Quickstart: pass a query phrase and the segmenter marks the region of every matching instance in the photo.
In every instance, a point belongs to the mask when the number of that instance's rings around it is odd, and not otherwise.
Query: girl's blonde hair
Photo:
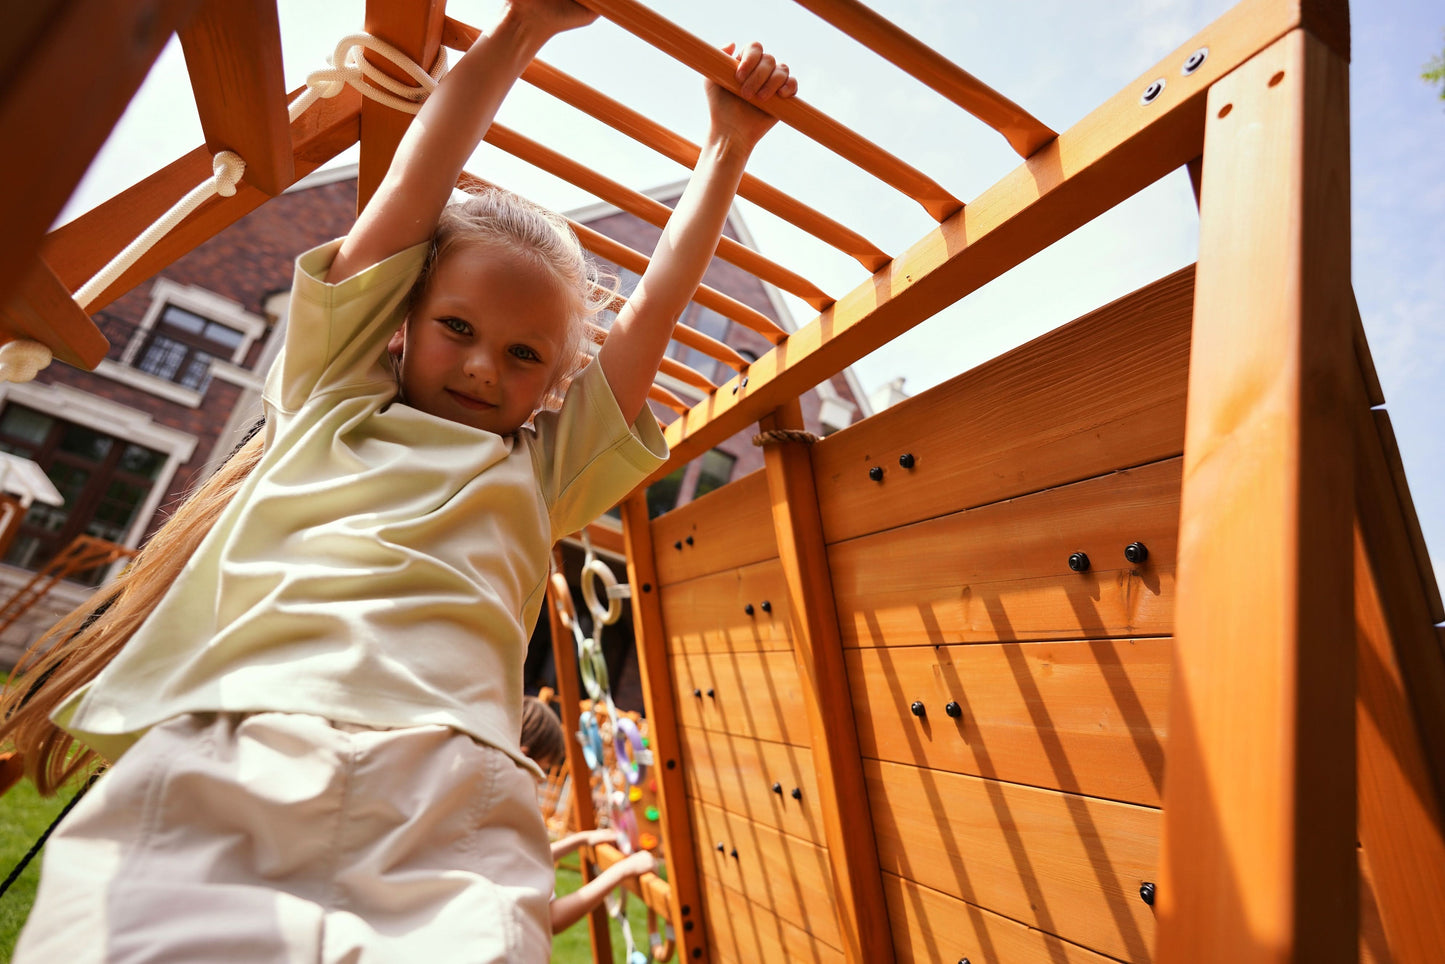
[[[572,309],[568,314],[564,351],[555,368],[542,407],[556,409],[569,382],[588,361],[589,320],[613,303],[618,279],[602,271],[586,254],[567,219],[516,194],[488,185],[443,209],[431,246],[407,302],[417,304],[431,282],[436,264],[451,250],[462,245],[496,245],[525,254],[550,273],[570,299]]]
[[[0,697],[0,741],[9,740],[24,757],[26,772],[43,795],[50,795],[73,776],[91,766],[97,757],[49,719],[52,713],[104,669],[153,610],[261,458],[264,438],[257,432],[208,479],[158,529],[123,574],[95,594],[43,634],[19,661]],[[444,209],[422,272],[409,295],[413,303],[424,293],[438,259],[458,244],[493,243],[532,254],[574,297],[575,310],[568,316],[568,333],[574,357],[563,357],[555,372],[546,405],[556,404],[569,381],[589,359],[584,351],[590,317],[610,302],[614,293],[600,284],[598,270],[590,263],[565,218],[501,189],[490,188]]]

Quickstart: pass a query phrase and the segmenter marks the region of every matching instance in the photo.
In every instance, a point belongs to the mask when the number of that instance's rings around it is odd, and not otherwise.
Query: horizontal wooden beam
[[[671,894],[671,889],[668,883],[655,873],[647,873],[635,878],[628,878],[623,884],[630,892],[639,897],[650,910],[664,919],[670,914],[669,906]],[[616,846],[608,844],[599,844],[592,848],[599,871],[604,872],[612,866],[626,857]]]
[[[659,228],[664,228],[673,212],[666,205],[600,174],[585,165],[495,122],[483,137],[488,143],[588,191],[597,197]],[[724,235],[720,240],[716,253],[718,257],[751,273],[760,279],[798,296],[818,310],[823,310],[836,300],[799,275]]]
[[[194,187],[212,176],[211,153],[201,146],[84,215],[51,232],[44,241],[43,256],[69,291],[77,290],[120,251]],[[234,196],[210,198],[91,303],[90,309],[95,312],[270,199],[268,194],[243,179]],[[335,97],[316,102],[290,126],[295,176],[305,176],[357,141],[361,96],[349,87]]]
[[[758,106],[796,130],[915,200],[936,220],[943,221],[963,208],[963,203],[929,177],[867,139],[797,97],[784,99],[774,98]],[[734,62],[728,55],[634,0],[582,0],[584,5],[731,92],[738,93]]]
[[[1013,101],[987,86],[957,65],[858,0],[794,0],[799,4],[866,46],[967,111],[1003,135],[1015,152],[1025,158],[1058,135]]]
[[[123,4],[105,0],[43,0],[5,5],[5,39],[0,42],[0,144],[0,182],[6,186],[0,205],[0,224],[5,225],[0,247],[0,304],[32,269],[37,247],[110,133],[173,31],[190,16],[196,0],[139,0]]]
[[[276,0],[202,0],[191,20],[178,31],[208,151],[235,151],[246,163],[245,181],[269,195],[277,195],[295,180]]]
[[[693,458],[938,312],[1202,153],[1205,98],[1210,85],[1300,22],[1300,8],[1287,0],[1245,0],[1048,145],[833,306],[749,367],[747,387],[734,378],[738,391],[718,391],[668,427],[665,433],[673,454],[658,476]],[[1210,46],[1210,57],[1193,75],[1178,77],[1180,64],[1199,46]],[[1148,106],[1140,103],[1140,94],[1156,78],[1166,73],[1175,79]]]
[[[55,359],[83,369],[94,369],[109,351],[109,342],[42,259],[32,256],[30,269],[0,311],[0,343],[21,337],[47,345]]]

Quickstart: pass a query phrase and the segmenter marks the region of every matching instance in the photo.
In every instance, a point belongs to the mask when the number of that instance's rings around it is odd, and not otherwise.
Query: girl
[[[699,163],[638,287],[595,360],[570,380],[595,290],[566,222],[498,191],[447,209],[452,186],[515,79],[550,36],[594,19],[570,0],[512,0],[433,93],[407,131],[382,185],[347,237],[299,257],[285,349],[267,377],[267,426],[165,526],[93,624],[76,633],[83,616],[56,629],[63,648],[30,671],[55,673],[5,724],[45,784],[64,776],[72,736],[115,764],[50,839],[38,899],[17,950],[17,961],[542,961],[549,955],[552,866],[535,796],[536,769],[519,750],[522,658],[544,594],[551,543],[595,518],[658,466],[667,449],[644,401],[672,330],[711,257],[747,158],[773,119],[748,103],[795,92],[787,71],[754,44],[735,59],[743,99],[709,84],[710,131]],[[567,385],[560,410],[537,413],[546,395]]]

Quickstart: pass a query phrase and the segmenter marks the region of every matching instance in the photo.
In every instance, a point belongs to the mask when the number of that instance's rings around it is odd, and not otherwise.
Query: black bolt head
[[[675,550],[681,551],[682,547],[682,543],[680,539],[679,541],[675,541],[674,546]]]
[[[754,614],[754,608],[751,603],[747,603],[744,607],[745,614],[750,616]]]
[[[645,593],[650,593],[652,590],[652,584],[645,582],[642,586],[642,591]]]
[[[782,786],[780,782],[775,782],[772,786],[772,792],[780,796],[783,794],[783,790]]]
[[[882,467],[877,465],[875,465],[869,468],[868,473],[870,479],[876,482],[882,480],[884,473]]]
[[[1086,553],[1079,551],[1071,554],[1068,559],[1068,563],[1069,567],[1072,571],[1081,573],[1087,571],[1090,567],[1090,562]]]
[[[801,788],[795,787],[791,792],[792,798],[796,801],[800,801],[802,796]]]
[[[707,690],[707,696],[710,698],[715,698],[715,691],[712,687]]]
[[[699,947],[694,947],[692,951],[691,956],[695,959],[700,959],[702,956],[702,949]],[[688,924],[692,923],[689,920]]]
[[[683,904],[681,909],[681,913],[684,917],[690,915],[691,909],[690,905]]]
[[[1139,892],[1142,899],[1146,905],[1153,906],[1155,898],[1155,883],[1151,882],[1145,882],[1141,884]]]
[[[666,768],[670,770],[675,769],[676,765],[676,761],[674,759],[670,759],[666,761]]]
[[[738,857],[738,852],[736,848],[732,848],[730,852],[730,857],[737,859]]]
[[[723,842],[720,841],[716,843],[715,848],[717,852],[721,853],[725,852],[726,848]]]
[[[955,701],[949,701],[945,707],[945,711],[948,716],[956,719],[962,717],[962,712],[960,704]]]
[[[926,713],[926,709],[922,701],[914,701],[911,705],[911,712],[918,717],[924,717]]]
[[[702,692],[700,688],[694,688],[693,694],[695,698],[701,698]]]
[[[915,463],[915,457],[910,453],[904,453],[899,456],[899,465],[905,469],[911,469]]]
[[[771,613],[772,607],[770,601],[764,600],[761,604],[761,609],[765,612]]]
[[[1147,548],[1143,543],[1135,541],[1125,547],[1124,554],[1127,561],[1133,564],[1140,564],[1147,560],[1149,553]]]
[[[684,922],[684,930],[689,932],[693,930],[695,925],[693,921],[689,920]],[[699,956],[695,950],[694,957]]]
[[[685,539],[686,544],[690,546],[694,545],[695,541],[693,535],[688,535]]]

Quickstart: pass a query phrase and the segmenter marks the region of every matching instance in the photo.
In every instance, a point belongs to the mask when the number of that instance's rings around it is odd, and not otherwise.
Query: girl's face
[[[426,292],[412,308],[405,325],[392,336],[388,349],[401,355],[401,389],[406,403],[430,414],[500,435],[517,431],[538,408],[566,354],[576,349],[567,343],[567,315],[573,307],[567,293],[547,270],[525,256],[496,245],[473,244],[453,247],[437,263]]]

